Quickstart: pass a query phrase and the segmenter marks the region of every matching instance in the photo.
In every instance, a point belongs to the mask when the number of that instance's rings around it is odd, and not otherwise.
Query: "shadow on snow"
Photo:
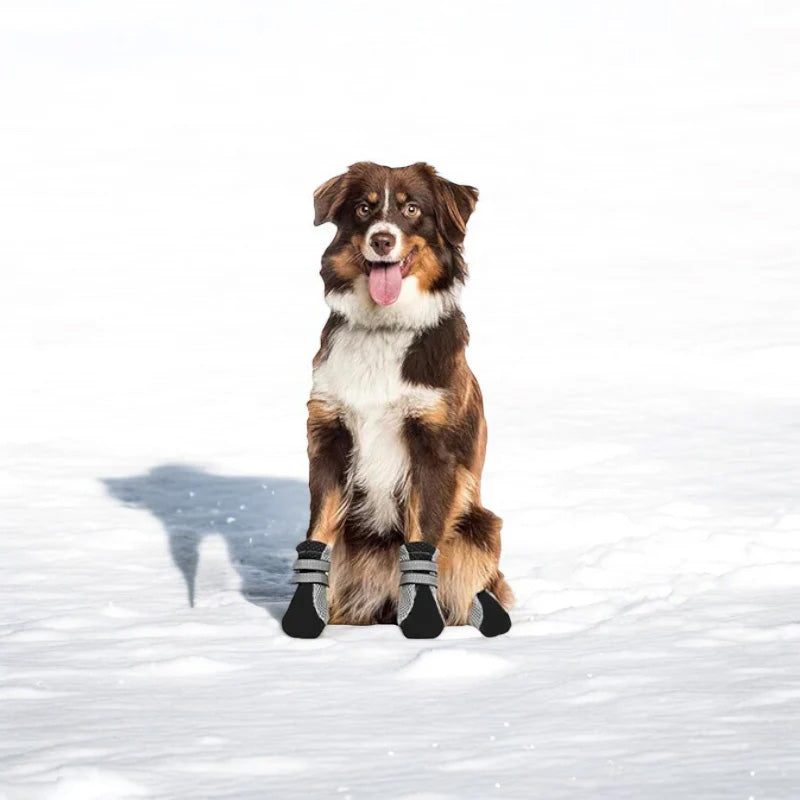
[[[205,536],[218,535],[224,540],[230,562],[240,576],[242,596],[279,617],[294,590],[289,582],[290,564],[295,555],[294,547],[305,535],[308,518],[308,489],[305,482],[288,478],[216,475],[187,465],[165,464],[154,468],[144,474],[120,478],[103,478],[102,482],[113,497],[130,507],[147,510],[161,522],[167,535],[170,553],[186,584],[189,605],[193,606],[200,545]],[[282,603],[281,609],[269,608],[271,603]]]

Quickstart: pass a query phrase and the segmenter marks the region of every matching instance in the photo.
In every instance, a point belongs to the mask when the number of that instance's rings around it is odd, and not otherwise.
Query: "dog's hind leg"
[[[308,422],[309,482],[311,497],[310,522],[306,539],[297,546],[298,558],[295,563],[293,581],[298,586],[282,621],[283,630],[290,636],[301,638],[317,638],[329,620],[327,591],[332,549],[340,534],[345,513],[345,486],[347,465],[352,447],[352,438],[337,412],[321,400],[313,399],[308,404],[309,413]]]
[[[441,629],[440,613],[447,625],[475,624],[484,635],[497,635],[510,629],[510,619],[506,611],[513,601],[512,593],[499,570],[501,520],[481,505],[479,487],[487,429],[481,415],[476,411],[462,426],[448,429],[432,420],[418,419],[406,421],[406,431],[411,459],[411,486],[406,506],[405,533],[406,544],[401,550],[400,566],[402,579],[412,586],[401,586],[398,621],[406,636],[425,637],[437,636]]]
[[[458,517],[452,528],[446,532],[439,544],[439,598],[448,624],[455,625],[472,624],[487,636],[495,636],[507,632],[512,624],[506,610],[513,604],[513,594],[498,567],[500,552],[500,532],[502,521],[496,515],[479,505],[474,505]]]

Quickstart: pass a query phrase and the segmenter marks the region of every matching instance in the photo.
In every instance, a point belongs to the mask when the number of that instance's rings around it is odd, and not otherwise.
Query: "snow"
[[[0,543],[0,798],[492,798],[793,798],[800,787],[800,458],[800,225],[800,11],[791,3],[591,4],[406,4],[388,11],[371,4],[102,3],[86,0],[66,6],[35,2],[5,4],[0,12],[0,342]],[[397,165],[423,160],[482,191],[466,244],[472,275],[463,300],[473,339],[468,355],[485,393],[490,434],[483,498],[505,521],[502,566],[518,596],[510,635],[487,641],[471,628],[449,629],[435,642],[405,641],[396,627],[331,627],[315,642],[288,640],[277,623],[289,596],[288,563],[306,525],[305,400],[325,309],[317,270],[331,227],[312,228],[311,192],[323,181],[361,158]]]

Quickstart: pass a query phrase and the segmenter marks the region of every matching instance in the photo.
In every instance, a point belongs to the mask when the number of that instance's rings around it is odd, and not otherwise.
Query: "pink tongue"
[[[369,273],[369,291],[372,298],[376,303],[382,306],[388,306],[396,301],[402,288],[401,264],[397,263],[385,267],[373,266]]]

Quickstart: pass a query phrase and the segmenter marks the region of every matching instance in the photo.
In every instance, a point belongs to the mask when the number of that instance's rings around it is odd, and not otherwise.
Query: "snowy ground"
[[[794,3],[568,4],[405,4],[390,11],[365,3],[254,5],[167,3],[4,4],[0,13],[0,420],[0,797],[5,798],[533,798],[797,798],[800,794],[800,119],[800,11]],[[314,643],[286,639],[277,622],[288,598],[288,562],[306,524],[304,404],[324,308],[316,269],[331,230],[312,228],[311,191],[359,158],[397,165],[427,159],[449,178],[478,185],[482,195],[467,242],[473,276],[464,301],[473,336],[469,359],[484,388],[491,434],[483,497],[505,519],[503,567],[518,595],[511,635],[488,641],[471,629],[450,629],[433,643],[405,641],[396,627],[330,628]]]

